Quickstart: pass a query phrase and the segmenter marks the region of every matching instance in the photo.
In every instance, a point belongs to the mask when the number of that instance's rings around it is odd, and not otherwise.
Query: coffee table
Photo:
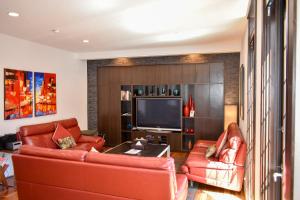
[[[168,156],[166,157],[170,157],[170,145],[164,144],[146,144],[144,149],[139,152],[140,153],[134,154],[130,154],[124,153],[132,149],[131,146],[134,143],[131,141],[127,141],[125,142],[120,144],[104,152],[104,153],[117,154],[130,155],[134,156],[153,157],[161,157],[165,154]]]

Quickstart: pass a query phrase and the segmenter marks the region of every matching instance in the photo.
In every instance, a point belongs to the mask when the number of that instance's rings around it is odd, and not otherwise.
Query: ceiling
[[[245,30],[245,18],[248,4],[248,0],[0,0],[0,33],[5,34],[73,52],[80,53],[108,51],[120,51],[128,49],[166,48],[196,45],[200,46],[239,38],[240,40]],[[11,11],[17,12],[21,15],[16,18],[6,15]],[[52,29],[59,29],[60,33],[54,33]],[[84,38],[90,41],[88,43],[83,43]]]

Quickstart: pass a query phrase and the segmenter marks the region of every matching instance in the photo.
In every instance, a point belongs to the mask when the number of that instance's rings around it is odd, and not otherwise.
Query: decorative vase
[[[189,96],[188,105],[188,106],[191,111],[192,103],[193,105],[193,100],[192,95]]]
[[[190,110],[188,105],[187,103],[184,107],[183,111],[184,117],[188,117],[190,113]]]

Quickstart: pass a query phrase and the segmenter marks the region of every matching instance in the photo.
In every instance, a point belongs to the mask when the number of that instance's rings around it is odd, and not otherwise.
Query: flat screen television
[[[182,98],[136,98],[136,125],[138,129],[149,129],[160,130],[181,131],[182,129]]]

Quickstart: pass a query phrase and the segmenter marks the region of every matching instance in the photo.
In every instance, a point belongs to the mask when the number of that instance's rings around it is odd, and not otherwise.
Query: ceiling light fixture
[[[56,28],[57,29],[54,29],[50,30],[54,33],[59,33],[60,31],[60,30]]]
[[[81,42],[85,43],[89,43],[89,40],[85,39]]]
[[[21,15],[19,13],[15,12],[9,12],[8,15],[12,17],[19,17]]]

